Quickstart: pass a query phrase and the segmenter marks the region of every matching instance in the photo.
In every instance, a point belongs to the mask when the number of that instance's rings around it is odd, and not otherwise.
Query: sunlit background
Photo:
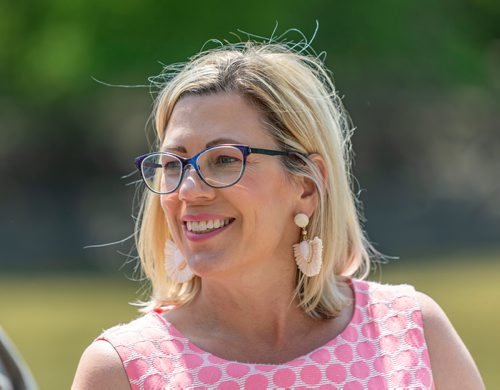
[[[256,1],[243,3],[215,0],[210,2],[57,0],[15,2],[7,0],[0,3],[0,322],[27,361],[42,389],[68,389],[82,350],[106,327],[134,318],[136,310],[126,304],[139,298],[140,284],[131,280],[135,263],[132,239],[123,241],[133,233],[135,209],[133,203],[136,176],[121,178],[134,171],[133,158],[150,150],[152,96],[148,78],[161,72],[163,65],[183,61],[203,48],[208,39],[245,40],[249,33],[263,37],[280,36],[291,28],[300,29],[319,54],[323,51],[356,129],[353,139],[356,162],[354,169],[366,219],[365,228],[379,251],[397,257],[371,277],[388,282],[410,282],[436,299],[444,308],[469,347],[490,389],[500,385],[497,352],[500,348],[500,339],[495,332],[500,319],[500,81],[500,4],[497,0],[415,1]],[[297,31],[290,31],[283,37],[294,42],[303,38]],[[87,249],[83,247],[120,241],[117,245]]]

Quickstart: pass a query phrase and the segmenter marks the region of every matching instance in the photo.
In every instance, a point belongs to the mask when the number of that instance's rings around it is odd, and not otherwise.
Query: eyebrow
[[[223,144],[240,144],[240,142],[230,138],[217,138],[207,143],[205,146],[207,148],[218,145]],[[187,153],[186,147],[178,145],[174,145],[172,146],[167,146],[160,149],[163,151],[174,152]]]
[[[209,148],[209,147],[221,144],[239,144],[241,143],[237,141],[229,138],[219,138],[214,140],[213,140],[206,144],[206,147]]]
[[[185,147],[181,146],[165,146],[167,147],[163,147],[159,150],[169,152],[174,152],[187,153],[187,151]]]

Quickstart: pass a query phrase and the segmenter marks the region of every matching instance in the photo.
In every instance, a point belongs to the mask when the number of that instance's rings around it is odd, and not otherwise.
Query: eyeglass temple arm
[[[275,156],[276,155],[289,156],[293,156],[300,155],[304,157],[308,157],[307,156],[299,152],[293,151],[278,151],[266,149],[256,148],[249,148],[250,153],[253,153],[267,155]]]

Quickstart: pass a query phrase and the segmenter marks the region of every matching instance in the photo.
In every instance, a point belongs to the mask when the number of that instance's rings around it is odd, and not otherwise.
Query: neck
[[[297,305],[297,299],[294,298],[296,271],[295,267],[285,270],[267,270],[259,274],[252,275],[249,271],[230,278],[225,277],[218,280],[206,278],[202,280],[202,287],[198,296],[189,306],[189,310],[197,316],[204,323],[205,331],[215,332],[226,337],[252,340],[259,339],[266,342],[273,343],[276,347],[287,342],[292,334],[295,334],[310,320]]]
[[[167,318],[183,335],[200,348],[222,358],[229,360],[267,364],[279,364],[290,361],[323,345],[341,332],[349,322],[354,310],[352,305],[343,309],[335,320],[316,320],[306,315],[298,305],[294,296],[296,269],[282,270],[279,275],[272,275],[271,269],[264,275],[260,275],[260,282],[247,272],[238,277],[225,277],[218,280],[210,278],[203,278],[201,291],[193,301],[166,314]],[[352,291],[346,286],[345,297],[352,297]]]

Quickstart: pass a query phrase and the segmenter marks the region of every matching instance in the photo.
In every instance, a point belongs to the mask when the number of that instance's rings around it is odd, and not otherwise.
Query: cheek
[[[258,180],[253,181],[251,177],[245,184],[246,192],[241,192],[240,202],[248,204],[252,207],[258,222],[263,223],[270,229],[277,228],[282,229],[283,225],[293,221],[294,200],[297,196],[295,187],[281,175],[277,174],[273,176],[268,174],[266,181]]]
[[[169,229],[173,229],[175,226],[174,222],[176,218],[175,211],[180,209],[179,208],[176,194],[169,194],[167,195],[161,195],[160,203],[169,227]]]

